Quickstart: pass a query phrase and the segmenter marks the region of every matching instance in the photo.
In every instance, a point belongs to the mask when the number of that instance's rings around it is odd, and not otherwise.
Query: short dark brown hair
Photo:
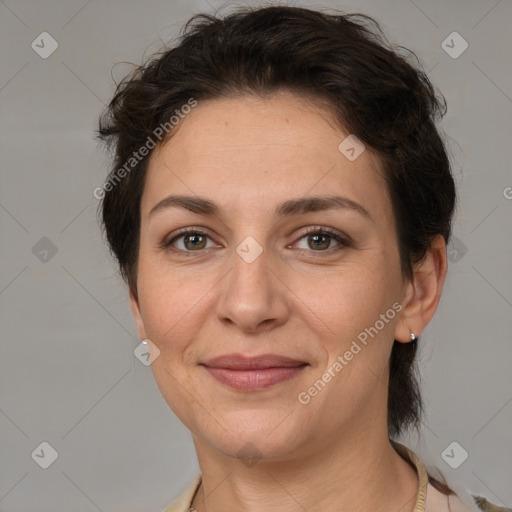
[[[222,18],[204,14],[195,15],[187,22],[178,44],[155,54],[121,81],[112,100],[100,119],[98,137],[114,150],[113,166],[107,181],[114,185],[102,192],[101,213],[107,240],[132,294],[137,298],[137,265],[140,229],[140,206],[149,156],[142,158],[114,184],[112,180],[155,131],[192,98],[198,101],[244,94],[254,94],[264,97],[282,89],[314,97],[327,103],[339,122],[379,156],[392,200],[403,278],[411,279],[414,265],[424,258],[434,237],[440,233],[448,243],[455,201],[455,188],[445,147],[435,124],[447,111],[443,96],[436,93],[427,76],[419,67],[408,62],[413,53],[389,44],[376,20],[361,14],[328,13],[295,7],[274,6],[261,8],[242,8]],[[422,403],[414,365],[418,341],[400,343],[395,340],[391,354],[388,399],[388,425],[390,437],[396,437],[409,426],[419,427]]]

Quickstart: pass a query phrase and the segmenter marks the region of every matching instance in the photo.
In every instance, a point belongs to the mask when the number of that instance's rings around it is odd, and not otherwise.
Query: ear
[[[445,241],[442,235],[436,235],[424,259],[413,268],[413,279],[406,286],[406,291],[403,303],[403,309],[396,326],[394,340],[404,343],[411,342],[411,332],[417,337],[421,334],[436,312],[439,303],[447,269],[447,254]]]
[[[140,340],[144,340],[148,338],[146,332],[141,314],[139,305],[137,300],[130,291],[130,308],[133,316],[135,320],[138,333]]]

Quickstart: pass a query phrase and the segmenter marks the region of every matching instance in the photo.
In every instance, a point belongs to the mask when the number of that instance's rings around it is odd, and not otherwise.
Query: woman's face
[[[199,442],[233,456],[251,449],[259,455],[278,459],[324,448],[336,440],[365,436],[372,429],[386,428],[388,360],[408,285],[403,284],[391,201],[375,156],[367,149],[354,159],[361,147],[342,143],[349,133],[340,129],[326,112],[310,101],[285,91],[265,100],[247,96],[199,103],[182,121],[175,135],[151,155],[142,201],[137,303],[132,297],[132,308],[141,338],[148,338],[161,352],[152,364],[155,379],[165,400]],[[201,234],[179,234],[185,227]],[[323,198],[340,198],[324,207]],[[181,202],[170,200],[170,196],[182,196]],[[228,360],[211,362],[224,355]]]

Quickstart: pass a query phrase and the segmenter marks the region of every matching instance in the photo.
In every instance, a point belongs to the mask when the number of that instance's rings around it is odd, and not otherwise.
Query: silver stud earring
[[[417,339],[416,335],[415,334],[411,332],[410,335],[411,341],[413,341]]]

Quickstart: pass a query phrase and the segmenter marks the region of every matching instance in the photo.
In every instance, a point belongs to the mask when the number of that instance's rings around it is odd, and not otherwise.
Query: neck
[[[278,461],[262,458],[253,465],[222,454],[194,436],[202,478],[202,483],[192,505],[197,512],[254,512],[264,510],[323,512],[327,510],[349,510],[355,512],[371,510],[413,512],[418,485],[416,470],[395,451],[389,441],[386,427],[384,436],[377,436],[373,432],[384,431],[374,424],[371,429],[361,430],[352,436],[340,435],[338,443],[325,443],[322,448],[319,443],[306,453],[304,449],[298,450],[299,454]]]

